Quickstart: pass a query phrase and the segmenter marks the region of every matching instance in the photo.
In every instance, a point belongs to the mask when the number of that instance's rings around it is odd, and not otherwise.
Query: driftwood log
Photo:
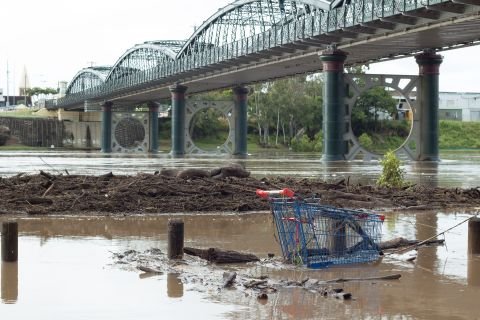
[[[159,174],[163,176],[174,177],[185,179],[208,178],[221,179],[231,177],[246,178],[250,176],[250,172],[244,169],[245,168],[238,164],[230,164],[225,166],[220,167],[209,170],[197,168],[177,169],[172,169],[166,168],[159,170]]]
[[[143,272],[148,273],[159,274],[159,275],[164,273],[162,271],[158,269],[145,266],[137,266],[137,270],[138,269]]]
[[[40,175],[44,176],[45,177],[50,180],[55,180],[56,178],[56,177],[50,174],[49,173],[42,170],[40,170]]]
[[[379,248],[382,250],[394,249],[418,244],[422,241],[418,240],[410,240],[400,237],[386,241],[382,242],[379,244]],[[443,245],[445,240],[443,239],[434,239],[427,241],[424,243],[421,244],[423,245]]]
[[[184,248],[184,253],[190,255],[197,256],[208,261],[217,263],[221,264],[226,263],[243,263],[255,261],[259,261],[258,257],[252,254],[244,253],[233,251],[217,249],[217,248],[202,249],[187,247]]]
[[[231,287],[233,284],[236,278],[237,274],[236,272],[224,272],[223,276],[224,282],[223,286],[224,288]]]
[[[210,172],[206,170],[195,168],[189,168],[178,172],[177,175],[178,178],[186,179],[199,178],[203,178],[210,177]]]
[[[334,279],[326,281],[326,283],[339,283],[355,281],[363,281],[382,280],[397,280],[401,278],[401,274],[391,274],[393,275],[389,275],[377,277],[355,278],[342,278]]]

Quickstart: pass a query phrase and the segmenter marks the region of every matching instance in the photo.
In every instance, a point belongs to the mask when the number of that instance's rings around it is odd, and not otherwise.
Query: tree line
[[[321,73],[313,75],[302,75],[251,85],[248,100],[249,134],[255,135],[258,143],[264,147],[275,147],[281,145],[289,147],[296,151],[322,151],[323,94],[324,82]],[[402,136],[398,139],[394,139],[393,144],[405,137],[409,131],[407,123],[396,123],[396,101],[392,97],[392,93],[383,87],[374,87],[360,96],[356,103],[352,113],[352,126],[354,133],[367,148],[372,147],[381,152],[386,148],[395,148],[390,140],[384,137]],[[194,139],[208,136],[218,129],[228,130],[228,125],[218,121],[218,113],[206,112],[191,123],[196,128],[191,130],[191,135]],[[222,90],[194,96],[194,100],[233,100],[232,90]],[[355,73],[365,72],[362,68],[356,68],[348,71]],[[378,115],[383,114],[383,119]]]

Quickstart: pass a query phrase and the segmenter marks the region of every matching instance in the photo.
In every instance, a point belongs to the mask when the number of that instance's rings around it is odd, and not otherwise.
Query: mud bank
[[[0,191],[2,195],[0,206],[0,214],[62,214],[95,213],[100,215],[117,214],[135,214],[150,213],[155,214],[197,212],[243,212],[269,210],[268,202],[257,197],[255,193],[256,189],[274,190],[287,187],[304,196],[315,196],[321,198],[322,203],[349,208],[384,209],[409,209],[413,210],[445,208],[471,207],[480,205],[480,188],[463,189],[431,188],[417,185],[401,189],[378,188],[374,186],[352,185],[344,180],[332,184],[313,179],[286,178],[282,177],[257,179],[232,177],[222,178],[201,177],[197,178],[170,177],[158,174],[140,174],[133,176],[116,176],[109,174],[103,176],[57,175],[43,173],[36,175],[19,175],[8,178],[0,178]]]

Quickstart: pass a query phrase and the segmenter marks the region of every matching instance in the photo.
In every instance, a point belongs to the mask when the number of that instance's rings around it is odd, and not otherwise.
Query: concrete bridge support
[[[439,120],[438,116],[439,108],[439,67],[443,60],[442,56],[437,54],[433,51],[426,51],[415,56],[417,62],[419,66],[420,85],[421,91],[419,95],[420,117],[420,141],[418,157],[418,161],[439,161]]]
[[[150,134],[149,148],[149,152],[153,153],[157,153],[158,152],[159,144],[159,131],[158,110],[159,110],[158,105],[153,102],[149,102],[148,104],[149,112]]]
[[[186,119],[185,93],[188,87],[177,84],[170,87],[172,102],[171,134],[172,146],[171,154],[174,156],[183,156],[185,153],[185,117]]]
[[[335,49],[324,51],[320,58],[323,64],[323,70],[325,77],[323,104],[323,161],[330,161],[345,160],[346,148],[346,144],[344,140],[345,126],[345,96],[346,92],[344,82],[344,62],[348,53]]]
[[[108,153],[112,152],[112,142],[111,138],[112,132],[112,110],[113,102],[108,101],[103,104],[102,108],[101,137],[101,152]]]
[[[239,86],[233,89],[235,96],[235,103],[234,114],[235,124],[234,147],[233,154],[240,156],[247,156],[247,131],[248,127],[247,116],[247,111],[248,107],[247,102],[247,96],[249,91],[247,87]]]

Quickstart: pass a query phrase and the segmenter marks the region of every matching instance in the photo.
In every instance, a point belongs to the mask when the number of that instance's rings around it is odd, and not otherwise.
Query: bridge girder
[[[117,61],[111,69],[105,79],[105,82],[111,82],[133,74],[137,72],[155,68],[174,60],[178,52],[184,43],[184,41],[172,40],[167,40],[165,41],[149,41],[135,46],[127,50]]]
[[[121,64],[138,46],[131,49],[115,64],[122,79],[106,83],[91,90],[70,94],[59,100],[59,107],[79,106],[84,101],[114,101],[119,104],[131,101],[142,102],[160,97],[165,98],[171,96],[167,87],[179,81],[189,87],[189,94],[233,86],[240,83],[263,81],[306,72],[316,72],[321,70],[318,54],[326,47],[335,44],[337,48],[350,52],[346,64],[361,64],[410,56],[425,49],[432,48],[440,51],[480,44],[480,0],[429,0],[427,4],[414,0],[342,0],[343,6],[337,8],[333,2],[329,11],[306,9],[307,1],[279,0],[237,0],[208,19],[187,41],[170,43],[162,42],[163,47],[174,46],[178,54],[162,66],[142,72],[140,68],[127,64]],[[207,31],[217,30],[218,34],[209,33],[220,41],[224,34],[213,26],[222,17],[226,17],[238,7],[275,3],[279,9],[281,2],[285,11],[280,11],[278,23],[262,25],[266,31],[250,36],[246,35],[218,46],[207,37]],[[260,21],[252,10],[243,20],[224,19],[227,26],[233,21],[239,21],[236,28],[247,28],[246,23],[250,20],[258,30]],[[248,10],[244,8],[236,13],[244,15]],[[153,45],[159,42],[145,43]]]
[[[310,14],[317,10],[321,10],[328,11],[330,7],[330,2],[325,0],[238,0],[220,9],[202,24],[192,35],[187,41],[178,54],[177,58],[199,52],[203,51],[206,47],[219,47],[225,44],[233,42],[242,38],[252,37],[269,29],[276,26],[280,26],[302,16]]]
[[[93,88],[100,85],[104,83],[107,75],[111,68],[112,67],[106,66],[100,67],[93,67],[85,68],[81,70],[74,76],[72,80],[69,84],[66,90],[66,94],[70,94],[82,92],[88,89]]]

